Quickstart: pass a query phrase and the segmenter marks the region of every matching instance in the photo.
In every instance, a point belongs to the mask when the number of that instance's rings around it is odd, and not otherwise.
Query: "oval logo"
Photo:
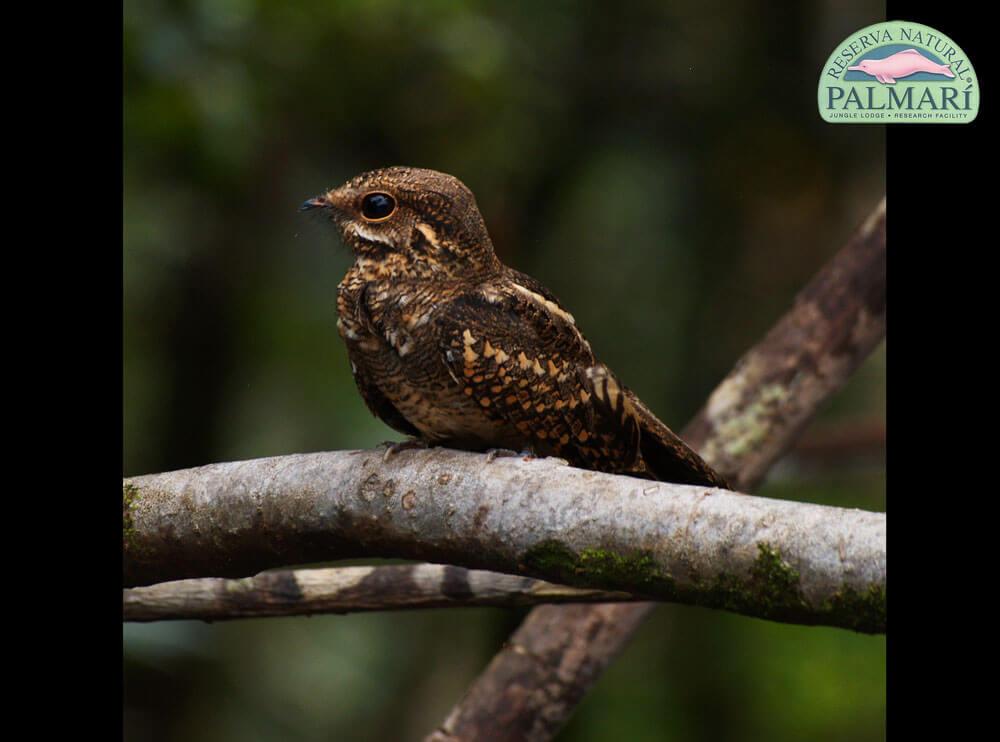
[[[866,27],[845,39],[830,56],[820,76],[818,95],[819,112],[824,121],[831,123],[968,123],[975,119],[979,106],[979,89],[977,77],[968,58],[950,38],[930,27],[905,21],[890,21]]]

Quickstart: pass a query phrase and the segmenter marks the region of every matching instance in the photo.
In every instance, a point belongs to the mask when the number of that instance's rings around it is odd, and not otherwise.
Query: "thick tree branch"
[[[474,606],[517,607],[548,603],[635,601],[635,597],[627,593],[570,587],[524,577],[434,564],[371,566],[270,571],[242,579],[208,578],[175,581],[123,590],[123,620],[144,622],[171,619],[194,619],[212,621],[251,617],[281,616]]]
[[[211,465],[200,468],[133,478],[125,484],[129,525],[126,540],[126,581],[134,585],[192,576],[239,576],[277,565],[369,556],[412,558],[527,575],[574,586],[624,591],[651,598],[710,606],[781,621],[838,626],[869,632],[884,632],[885,514],[744,496],[722,490],[655,482],[576,469],[556,459],[488,461],[484,455],[441,449],[399,453],[385,464],[382,451],[332,452]]]
[[[824,400],[837,391],[885,334],[885,203],[884,198],[847,244],[799,294],[792,308],[758,345],[745,354],[684,432],[684,438],[737,487],[753,489]],[[429,740],[440,742],[481,739],[506,740],[547,740],[553,737],[654,606],[644,603],[631,605],[547,606],[535,608]]]

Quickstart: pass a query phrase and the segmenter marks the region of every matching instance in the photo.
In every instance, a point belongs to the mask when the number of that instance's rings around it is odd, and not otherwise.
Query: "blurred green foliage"
[[[452,172],[473,188],[502,260],[547,284],[577,317],[599,355],[668,423],[679,429],[746,348],[759,338],[877,201],[884,189],[884,130],[878,126],[825,125],[814,108],[820,66],[836,43],[856,29],[884,18],[884,5],[872,2],[772,4],[721,1],[519,2],[360,0],[306,3],[253,0],[131,0],[124,6],[124,475],[301,451],[367,447],[397,436],[368,413],[355,389],[335,323],[335,287],[351,258],[326,225],[295,211],[301,201],[364,170],[401,163]],[[132,740],[376,740],[416,738],[437,725],[524,613],[480,610],[125,627],[125,737]],[[670,606],[659,609],[577,713],[561,740],[882,739],[884,732],[885,640],[828,629],[791,627],[694,608]],[[805,473],[785,464],[761,494],[884,511],[884,475],[880,466]],[[813,425],[884,417],[884,348],[874,356]]]

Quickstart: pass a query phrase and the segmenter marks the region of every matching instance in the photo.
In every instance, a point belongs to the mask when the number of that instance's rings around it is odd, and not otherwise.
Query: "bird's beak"
[[[330,208],[330,203],[328,199],[324,194],[307,200],[300,206],[299,211],[306,211],[317,208]]]
[[[300,212],[310,211],[316,209],[321,209],[323,212],[323,217],[328,218],[338,224],[349,216],[344,207],[345,197],[341,190],[334,189],[322,193],[303,202],[299,209]]]

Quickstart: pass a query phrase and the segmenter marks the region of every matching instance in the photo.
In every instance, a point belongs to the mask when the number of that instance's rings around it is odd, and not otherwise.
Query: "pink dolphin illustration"
[[[906,49],[883,59],[870,59],[861,61],[858,65],[847,67],[852,71],[860,71],[875,77],[880,82],[886,84],[895,84],[897,78],[901,78],[919,72],[945,75],[951,78],[955,77],[954,73],[949,69],[950,64],[937,64],[921,54],[915,49]]]

